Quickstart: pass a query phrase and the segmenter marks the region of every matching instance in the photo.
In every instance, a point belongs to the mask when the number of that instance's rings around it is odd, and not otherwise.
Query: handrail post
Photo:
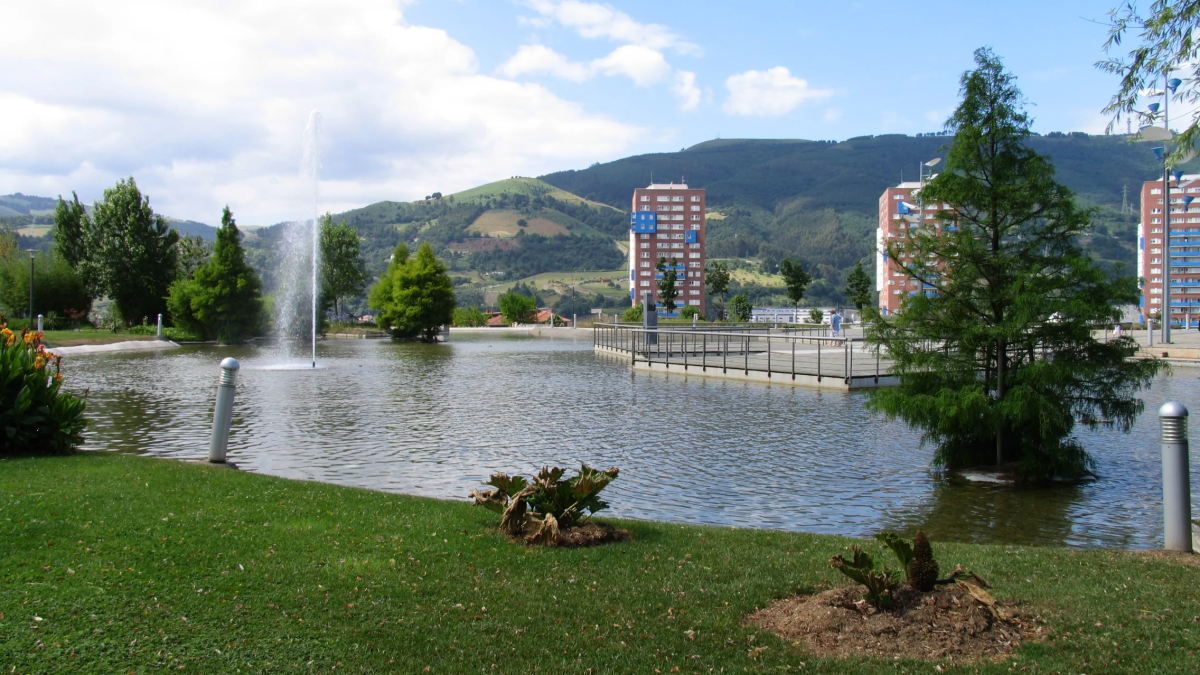
[[[795,354],[796,340],[794,336],[791,339],[791,372],[792,380],[796,379],[795,378]]]
[[[706,372],[707,356],[707,332],[705,332],[702,337],[703,344],[702,365],[702,372]]]
[[[821,382],[822,375],[821,362],[821,353],[822,341],[818,336],[817,341],[817,374],[818,382]]]

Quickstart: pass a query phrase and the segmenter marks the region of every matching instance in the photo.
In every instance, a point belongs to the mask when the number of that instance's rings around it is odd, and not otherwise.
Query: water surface
[[[1146,411],[1132,433],[1084,432],[1083,441],[1097,459],[1101,480],[1078,487],[1028,490],[950,483],[930,468],[931,451],[920,448],[918,433],[864,411],[867,394],[632,371],[624,359],[592,352],[590,339],[541,339],[509,334],[455,335],[450,344],[430,345],[384,341],[326,341],[317,346],[318,369],[279,370],[280,360],[267,348],[186,347],[161,353],[138,352],[76,355],[63,360],[72,390],[89,389],[87,447],[184,459],[205,458],[220,359],[235,355],[242,363],[228,456],[244,470],[439,498],[462,499],[494,470],[529,473],[541,465],[619,467],[622,475],[606,492],[612,515],[665,521],[783,529],[865,536],[883,529],[926,530],[936,540],[1134,548],[1160,547],[1162,527],[1157,407],[1172,398],[1194,409],[1200,399],[1200,371],[1180,368],[1145,392]],[[1198,461],[1193,462],[1192,487],[1200,484]]]

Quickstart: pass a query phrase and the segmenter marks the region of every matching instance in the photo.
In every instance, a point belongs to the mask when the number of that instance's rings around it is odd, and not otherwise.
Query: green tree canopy
[[[672,258],[668,267],[665,257],[660,257],[656,267],[657,272],[664,277],[657,282],[659,299],[667,313],[673,313],[676,307],[675,300],[679,294],[679,290],[676,285],[678,279],[677,266],[677,260]]]
[[[812,276],[804,269],[802,264],[790,258],[786,258],[778,265],[786,286],[788,299],[792,302],[793,306],[798,306],[802,299],[807,288],[812,281]]]
[[[729,309],[732,320],[739,322],[745,322],[750,320],[752,313],[753,306],[748,298],[745,294],[737,294],[730,300]]]
[[[475,307],[456,307],[453,314],[453,321],[452,325],[456,327],[482,327],[487,325],[488,317],[482,311]]]
[[[61,316],[85,316],[91,304],[91,298],[74,266],[62,258],[57,250],[37,252],[34,262],[34,313],[48,316],[52,312]],[[13,255],[0,261],[0,305],[23,316],[28,312],[30,260],[25,255]]]
[[[228,344],[240,343],[262,331],[264,313],[261,280],[247,262],[240,241],[240,234],[230,210],[226,205],[211,258],[195,270],[191,278],[177,280],[171,285],[168,304],[173,323],[196,334]]]
[[[498,303],[502,317],[508,323],[523,323],[531,321],[536,308],[534,299],[514,289],[498,297]]]
[[[54,247],[59,259],[64,261],[76,270],[88,294],[89,298],[85,306],[76,309],[90,311],[91,299],[103,293],[88,266],[88,257],[87,244],[91,236],[92,223],[76,193],[72,192],[72,200],[68,202],[59,197],[55,208],[53,233]]]
[[[1114,57],[1098,62],[1096,67],[1120,77],[1119,89],[1102,112],[1113,116],[1109,132],[1123,119],[1134,119],[1140,124],[1162,125],[1162,116],[1167,112],[1149,113],[1138,110],[1139,106],[1144,107],[1146,102],[1141,100],[1148,90],[1163,91],[1167,79],[1175,77],[1181,80],[1178,88],[1168,94],[1174,103],[1191,106],[1200,98],[1200,43],[1195,32],[1200,25],[1200,3],[1195,0],[1153,0],[1146,15],[1131,1],[1110,12],[1110,34],[1103,48],[1108,53],[1121,46],[1131,31],[1135,33],[1136,43],[1125,57]],[[1200,118],[1192,114],[1190,124],[1174,141],[1175,146],[1168,159],[1169,163],[1186,160],[1200,141]]]
[[[417,337],[426,342],[433,342],[440,328],[451,323],[456,302],[452,282],[443,263],[436,258],[428,242],[423,242],[412,257],[404,243],[396,247],[393,258],[386,271],[372,288],[369,297],[370,306],[377,309],[376,323],[391,332],[393,338]]]
[[[190,279],[195,272],[208,261],[212,252],[200,236],[181,236],[177,244],[178,278],[183,279]]]
[[[158,314],[167,312],[166,299],[170,285],[176,278],[178,233],[163,216],[155,214],[149,204],[149,199],[141,194],[134,180],[130,177],[105,190],[103,200],[94,204],[91,227],[87,238],[83,278],[95,281],[97,289],[108,294],[125,324],[132,324],[152,319]]]
[[[1029,149],[1030,121],[1015,81],[989,49],[976,51],[976,68],[962,77],[962,101],[947,125],[955,134],[944,171],[922,189],[922,202],[951,205],[908,238],[889,245],[889,258],[899,261],[908,278],[930,284],[929,292],[913,296],[898,314],[885,320],[871,307],[868,340],[891,357],[901,385],[873,391],[871,406],[924,431],[926,439],[937,446],[935,460],[948,468],[1015,461],[1019,475],[1032,480],[1080,476],[1091,468],[1091,459],[1072,433],[1077,419],[1128,431],[1144,405],[1134,394],[1160,369],[1158,361],[1125,359],[1136,347],[1129,337],[1100,343],[1092,331],[1121,317],[1116,305],[1137,301],[1136,281],[1129,277],[1110,280],[1076,244],[1088,223],[1088,212],[1076,206],[1071,192],[1055,181],[1051,162]]]
[[[334,225],[331,215],[327,214],[320,219],[320,244],[322,295],[332,301],[335,316],[341,312],[345,298],[360,297],[366,287],[368,277],[357,231],[342,221]]]
[[[871,304],[872,298],[872,283],[860,260],[856,262],[855,266],[848,276],[846,282],[845,294],[850,301],[860,311],[866,306]]]

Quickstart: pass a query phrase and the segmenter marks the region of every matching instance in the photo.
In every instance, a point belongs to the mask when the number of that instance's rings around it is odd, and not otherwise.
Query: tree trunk
[[[997,342],[997,405],[1002,406],[1005,393],[1006,347],[1006,342],[1002,339]],[[997,467],[1003,463],[1004,451],[1004,422],[1002,417],[996,433],[996,461]]]

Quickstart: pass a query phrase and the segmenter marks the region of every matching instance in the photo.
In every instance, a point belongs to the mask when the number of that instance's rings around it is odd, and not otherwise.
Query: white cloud
[[[786,67],[778,66],[765,71],[750,70],[727,78],[725,84],[730,94],[723,108],[727,113],[741,115],[773,116],[786,114],[809,99],[827,98],[832,95],[832,90],[811,89],[805,80],[793,77]]]
[[[0,44],[0,193],[65,194],[78,189],[81,199],[94,200],[119,177],[134,175],[158,212],[214,223],[227,202],[243,224],[263,224],[300,216],[307,210],[298,173],[301,133],[310,109],[324,114],[322,209],[336,211],[381,199],[412,199],[435,191],[450,192],[509,175],[535,175],[568,163],[617,156],[647,131],[588,112],[541,87],[480,74],[473,51],[440,30],[405,23],[402,0],[363,0],[350,6],[311,0],[248,0],[181,5],[145,0],[129,0],[118,5],[45,0],[0,5],[0,25],[23,26]],[[651,60],[615,59],[610,67],[631,76],[654,77]]]
[[[562,25],[576,30],[581,36],[591,39],[603,37],[617,42],[642,46],[657,50],[670,48],[681,53],[697,55],[700,51],[696,45],[685,41],[664,25],[639,23],[626,14],[607,5],[576,0],[528,0],[524,3],[542,16],[527,20],[532,23],[542,19],[554,19]]]
[[[831,107],[826,109],[823,115],[823,120],[826,122],[836,122],[842,117],[843,111],[839,108],[835,107]]]
[[[496,70],[506,77],[514,78],[527,74],[547,74],[574,82],[581,82],[591,78],[595,73],[595,69],[588,64],[572,62],[565,56],[541,45],[526,45],[519,48],[517,53]]]
[[[608,55],[593,62],[596,68],[608,75],[627,75],[639,86],[645,86],[662,81],[670,74],[671,68],[661,53],[653,49],[637,45],[625,45],[618,48]]]
[[[680,108],[685,111],[691,111],[696,109],[701,102],[702,96],[702,92],[695,84],[696,77],[694,72],[684,71],[677,71],[675,75],[674,82],[672,86],[672,90],[680,100]]]
[[[629,77],[639,86],[647,86],[664,80],[671,73],[671,67],[659,51],[635,45],[623,45],[606,56],[587,63],[572,62],[567,57],[541,45],[527,45],[521,47],[515,55],[498,67],[497,72],[508,77],[516,77],[528,74],[545,74],[576,82],[583,82],[599,74],[614,76],[621,75]]]

